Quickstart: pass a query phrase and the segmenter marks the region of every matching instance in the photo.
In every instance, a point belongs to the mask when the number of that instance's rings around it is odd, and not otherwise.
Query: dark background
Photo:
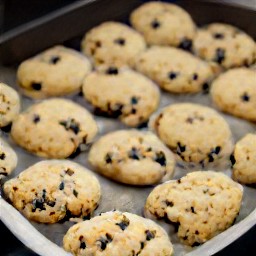
[[[52,11],[60,8],[66,5],[77,1],[67,0],[49,0],[51,1],[43,0],[0,0],[0,33],[5,32],[22,24],[37,18],[46,14]],[[1,243],[0,250],[0,256],[36,256],[37,254],[33,253],[22,244],[5,226],[1,221],[0,224],[0,239]],[[226,256],[255,255],[256,253],[254,252],[256,240],[256,225],[250,231],[220,252],[214,255],[217,256]],[[202,254],[197,256],[203,256]]]

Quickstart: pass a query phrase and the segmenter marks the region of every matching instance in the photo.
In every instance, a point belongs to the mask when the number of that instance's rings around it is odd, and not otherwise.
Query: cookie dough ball
[[[29,97],[38,99],[56,96],[62,96],[77,92],[80,90],[84,77],[91,71],[91,65],[89,61],[86,57],[74,50],[66,48],[62,46],[56,46],[45,51],[21,63],[18,69],[17,74],[18,82],[24,94]]]
[[[140,32],[144,36],[147,43],[151,45],[166,45],[177,46],[187,50],[191,49],[193,40],[196,32],[196,27],[191,17],[185,10],[178,6],[169,3],[157,2],[150,2],[142,5],[138,8],[133,11],[130,17],[130,21],[133,27]]]
[[[152,191],[147,199],[145,207],[145,216],[161,219],[166,218],[170,221],[178,224],[178,236],[183,243],[192,246],[203,243],[230,227],[233,223],[240,210],[243,192],[243,187],[237,183],[233,181],[227,176],[221,173],[217,173],[212,171],[197,171],[189,174],[178,180],[168,182],[158,186]]]
[[[20,99],[18,94],[14,89],[7,85],[3,83],[0,83],[0,127],[4,127],[10,124],[17,116],[20,110]]]
[[[120,70],[110,67],[106,73],[100,72],[94,72],[87,76],[83,84],[83,93],[85,98],[95,107],[97,112],[111,117],[118,118],[124,123],[129,126],[136,126],[148,120],[149,116],[158,108],[160,97],[160,93],[156,85],[151,80],[136,72],[128,69]]]
[[[195,38],[193,46],[195,54],[207,61],[214,61],[222,66],[227,69],[230,68],[243,66],[247,66],[252,64],[255,58],[256,54],[256,48],[255,43],[251,37],[244,32],[235,27],[227,24],[217,23],[212,23],[198,30],[197,34]]]
[[[163,89],[170,92],[175,93],[195,93],[200,91],[204,89],[209,86],[208,84],[214,76],[217,71],[217,67],[212,66],[189,53],[179,49],[168,47],[158,46],[154,46],[145,51],[139,55],[136,59],[134,66],[136,70],[142,73],[150,78],[157,83]]]
[[[228,71],[221,75],[212,83],[211,94],[213,100],[217,107],[223,111],[242,118],[252,121],[256,121],[256,71],[245,68],[237,68]]]
[[[16,168],[18,159],[16,154],[14,150],[0,137],[0,180],[4,177],[8,175]]]
[[[64,158],[68,157],[79,150],[81,144],[83,145],[91,142],[97,133],[98,130],[97,125],[91,114],[85,109],[79,105],[69,100],[63,99],[49,99],[37,104],[33,105],[19,115],[13,123],[11,131],[11,136],[16,143],[30,152],[42,157],[55,158]]]
[[[84,37],[81,46],[83,52],[92,58],[95,66],[100,66],[105,67],[114,66],[118,67],[125,66],[129,66],[138,53],[142,51],[146,48],[146,44],[142,36],[136,31],[124,24],[116,22],[105,22],[87,32]]]
[[[141,217],[137,215],[125,212],[114,211],[110,212],[104,213],[87,221],[82,222],[75,225],[70,228],[64,237],[63,241],[64,249],[74,255],[80,256],[84,255],[99,256],[107,255],[116,256],[127,256],[136,255],[147,256],[151,255],[158,256],[173,256],[173,247],[165,231],[158,225],[152,221]]]
[[[248,134],[243,138],[235,144],[234,156],[233,175],[234,179],[242,183],[247,184],[256,184],[256,134]]]
[[[186,163],[200,164],[200,168],[205,168],[205,167],[221,165],[225,160],[228,162],[229,157],[233,149],[232,136],[229,126],[223,117],[218,114],[215,110],[204,106],[190,103],[180,103],[171,105],[165,108],[154,118],[150,122],[151,128],[157,133],[160,138],[178,157],[179,161],[183,160]],[[192,167],[194,165],[188,165]]]
[[[90,171],[78,164],[67,160],[50,160],[38,162],[19,174],[17,177],[8,181],[4,185],[4,193],[14,206],[16,208],[29,219],[35,221],[43,223],[55,223],[65,218],[69,219],[71,217],[89,217],[90,215],[97,206],[100,198],[100,185],[97,179],[92,175]]]
[[[135,185],[147,185],[162,182],[170,179],[173,175],[175,163],[173,155],[157,137],[153,133],[134,130],[123,130],[110,133],[100,138],[92,147],[89,154],[89,161],[96,171],[111,179],[124,183]]]

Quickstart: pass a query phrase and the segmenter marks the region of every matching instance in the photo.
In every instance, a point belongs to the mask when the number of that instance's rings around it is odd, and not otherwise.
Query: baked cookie
[[[43,223],[54,223],[64,219],[68,219],[72,217],[89,217],[90,215],[97,206],[100,198],[100,185],[97,179],[92,175],[90,171],[78,164],[67,160],[49,160],[39,162],[33,165],[19,174],[16,178],[10,180],[5,183],[3,188],[5,194],[14,206],[29,219],[35,221]]]
[[[236,143],[233,158],[233,175],[234,179],[242,183],[247,184],[256,184],[256,134],[247,134],[246,136]]]
[[[129,126],[137,126],[146,121],[157,108],[160,100],[160,92],[156,85],[150,80],[137,72],[127,69],[122,70],[111,67],[105,73],[101,72],[94,72],[87,76],[83,84],[83,93],[85,98],[94,106],[97,112],[111,117],[118,118],[124,123]]]
[[[150,121],[151,128],[157,133],[160,138],[176,155],[179,161],[183,160],[185,162],[189,163],[200,164],[200,168],[203,168],[220,164],[226,160],[228,161],[230,155],[233,149],[232,135],[229,126],[223,117],[218,114],[215,110],[204,106],[190,103],[180,103],[168,106],[165,108],[156,116]],[[188,166],[193,167],[193,164]]]
[[[214,76],[217,71],[214,66],[212,66],[189,53],[179,49],[169,47],[159,46],[155,46],[148,49],[139,55],[136,59],[134,65],[135,69],[140,72],[147,76],[157,83],[163,89],[170,92],[175,93],[195,93],[200,91],[204,89],[209,86],[208,84]]]
[[[97,171],[105,176],[117,181],[128,184],[137,185],[147,185],[162,182],[170,179],[173,175],[175,163],[173,155],[157,137],[153,133],[149,132],[134,130],[120,130],[108,134],[100,138],[92,147],[89,154],[89,161],[96,171]]]
[[[118,67],[125,66],[129,66],[138,53],[142,51],[146,48],[146,44],[143,37],[136,31],[124,24],[117,22],[105,22],[87,32],[84,37],[81,44],[82,51],[87,55],[91,57],[95,66],[100,66],[105,67],[114,66]]]
[[[252,121],[256,121],[256,71],[245,68],[237,68],[228,71],[219,76],[212,84],[211,91],[211,95],[212,99],[219,109],[223,111],[245,119]]]
[[[80,256],[84,255],[99,256],[129,256],[133,255],[150,256],[169,256],[173,255],[173,247],[165,231],[158,225],[152,221],[141,217],[137,215],[125,212],[124,213],[117,211],[113,211],[105,213],[86,221],[76,224],[70,228],[64,237],[63,241],[64,249],[74,255]]]
[[[53,99],[45,100],[40,103],[33,105],[19,115],[13,123],[11,131],[11,135],[16,143],[30,152],[42,157],[55,158],[64,158],[68,157],[79,150],[81,144],[86,144],[91,142],[97,133],[98,130],[97,125],[91,114],[81,106],[69,100],[63,99],[57,99]]]
[[[138,8],[133,11],[130,17],[130,21],[133,27],[141,33],[142,33],[145,38],[146,42],[151,45],[166,45],[177,46],[187,50],[191,49],[193,40],[196,32],[196,27],[191,17],[185,10],[178,6],[173,4],[160,2],[150,2],[142,5]]]
[[[0,137],[0,180],[4,177],[8,175],[16,168],[18,159],[16,154],[14,150]]]
[[[256,53],[256,48],[254,40],[248,35],[244,32],[235,27],[227,24],[217,23],[212,23],[198,30],[197,34],[194,40],[193,47],[194,53],[205,60],[210,61],[216,62],[226,69],[236,67],[244,66],[248,66],[252,64],[255,59]]]
[[[55,46],[21,63],[18,68],[17,75],[18,82],[24,94],[29,97],[34,98],[44,98],[56,96],[61,96],[76,92],[80,90],[84,77],[91,71],[91,65],[89,61],[85,56],[74,50],[61,46]]]
[[[15,119],[18,114],[20,110],[20,99],[18,94],[14,89],[7,85],[3,83],[0,83],[0,127],[4,127],[8,125]]]
[[[147,199],[145,206],[145,215],[152,218],[165,219],[178,224],[178,236],[182,242],[188,245],[193,246],[203,243],[230,227],[234,222],[239,212],[243,194],[243,187],[239,184],[233,181],[227,176],[221,173],[217,173],[212,171],[197,171],[189,174],[178,180],[170,181],[158,186],[152,191]]]

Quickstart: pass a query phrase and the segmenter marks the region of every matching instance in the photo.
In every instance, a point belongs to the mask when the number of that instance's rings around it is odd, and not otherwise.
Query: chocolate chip
[[[230,160],[233,167],[236,163],[236,160],[233,153],[232,155],[231,153],[230,158]]]
[[[134,96],[130,98],[132,99],[130,101],[132,105],[134,105],[138,103],[139,99],[138,97]]]
[[[133,109],[132,107],[131,114],[136,114],[137,112],[138,111],[134,108]]]
[[[60,60],[61,58],[58,56],[54,56],[50,59],[50,63],[53,64],[57,64]]]
[[[162,166],[166,166],[166,159],[165,155],[161,150],[160,152],[156,152],[156,156],[154,160],[157,162]]]
[[[139,243],[141,244],[141,251],[144,247],[144,242]]]
[[[106,249],[108,243],[112,242],[113,239],[111,235],[107,233],[106,234],[106,238],[101,237],[98,241],[100,242],[100,247],[102,251]]]
[[[175,204],[171,201],[166,200],[165,202],[168,207],[173,207],[174,205]]]
[[[192,77],[193,80],[197,80],[198,78],[198,74],[196,73],[194,73]]]
[[[105,157],[105,161],[107,164],[112,163],[112,158],[111,154],[107,153]]]
[[[215,61],[219,63],[220,64],[224,61],[225,57],[225,50],[221,48],[217,48],[216,50],[215,57]]]
[[[80,243],[80,249],[85,249],[86,247],[86,243],[84,241]]]
[[[62,181],[59,185],[59,190],[63,190],[65,186],[64,182]]]
[[[59,124],[63,126],[64,126],[67,131],[70,130],[74,132],[76,134],[78,134],[80,130],[80,124],[78,122],[77,123],[75,119],[71,118],[70,120],[70,118],[67,120],[63,120],[59,121]]]
[[[128,153],[128,157],[135,160],[139,160],[139,154],[138,150],[134,147],[132,147],[132,148]]]
[[[179,47],[179,48],[189,51],[191,51],[192,47],[192,40],[190,39],[185,38],[180,42]]]
[[[34,90],[39,91],[40,91],[42,87],[41,83],[37,83],[35,82],[31,84],[31,86]]]
[[[74,189],[73,192],[73,194],[76,198],[78,196],[78,192]]]
[[[216,39],[223,39],[224,38],[224,34],[220,33],[217,33],[213,34],[213,37]]]
[[[221,150],[221,147],[219,146],[217,146],[214,151],[215,154],[219,154]]]
[[[54,207],[55,206],[55,202],[53,201],[47,201],[46,204],[51,207]]]
[[[123,104],[117,103],[113,106],[110,105],[110,103],[108,103],[108,113],[111,117],[116,118],[117,118],[121,115],[122,115]]]
[[[96,41],[95,43],[96,47],[101,47],[102,45],[101,41]]]
[[[169,72],[168,76],[170,80],[173,80],[177,78],[178,74],[179,73],[175,72],[171,71],[172,72]]]
[[[3,160],[5,159],[6,155],[3,153],[0,154],[0,159]]]
[[[111,75],[117,75],[118,73],[118,69],[115,67],[110,67],[106,70],[106,74]]]
[[[40,116],[36,114],[35,113],[33,120],[34,123],[38,123],[40,120]]]
[[[72,176],[74,173],[74,171],[69,168],[66,170],[65,169],[65,173],[69,175],[70,176]]]
[[[203,94],[208,94],[210,89],[210,87],[208,83],[206,81],[202,86]]]
[[[208,156],[208,161],[210,162],[214,162],[214,158],[212,154],[213,153],[210,153],[206,156]]]
[[[123,38],[119,38],[117,39],[116,39],[113,41],[117,44],[121,45],[121,46],[125,45],[125,39]]]
[[[194,207],[192,207],[190,208],[192,213],[196,213],[194,209]]]
[[[194,119],[190,117],[189,116],[186,120],[186,122],[192,124]]]
[[[155,233],[157,232],[153,231],[147,230],[145,232],[146,236],[146,240],[149,241],[150,241],[150,240],[155,238]]]
[[[35,212],[36,210],[37,209],[42,210],[40,211],[45,210],[46,210],[45,206],[44,205],[44,201],[41,197],[40,199],[35,199],[32,201],[32,205],[33,209],[32,207],[32,212]]]
[[[241,97],[242,101],[247,102],[251,101],[250,100],[250,96],[245,92]]]
[[[46,197],[46,190],[44,188],[42,191],[42,197],[45,201]]]
[[[153,20],[151,23],[151,27],[154,29],[158,29],[160,26],[160,24],[158,20]]]
[[[198,246],[201,245],[199,242],[194,242],[192,245],[192,247]]]
[[[3,132],[7,133],[11,131],[12,123],[9,124],[5,126],[0,128]]]
[[[183,146],[179,141],[177,144],[177,152],[180,152],[181,153],[186,151],[186,146],[185,145]]]
[[[125,215],[123,219],[120,223],[116,223],[116,225],[118,225],[121,229],[121,230],[125,231],[124,230],[129,226],[130,222],[129,220]]]

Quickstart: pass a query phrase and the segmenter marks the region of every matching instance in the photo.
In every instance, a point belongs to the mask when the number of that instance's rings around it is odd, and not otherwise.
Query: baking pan
[[[130,12],[145,1],[134,0],[128,1],[108,0],[79,1],[30,23],[24,25],[6,33],[0,37],[0,51],[2,64],[0,68],[0,80],[18,89],[16,82],[16,65],[22,60],[53,45],[61,43],[75,48],[79,48],[80,39],[84,32],[96,25],[107,20],[116,20],[128,22],[128,17]],[[0,215],[1,219],[20,241],[40,255],[51,256],[70,255],[61,248],[64,234],[73,223],[68,221],[49,225],[31,222],[26,219],[1,197],[0,199],[1,208]],[[158,222],[167,230],[174,245],[175,255],[186,255],[191,256],[200,255],[213,255],[239,237],[256,224],[256,188],[244,186],[244,195],[241,210],[235,224],[227,230],[200,246],[192,248],[181,244],[174,231],[174,227]],[[215,21],[220,21],[233,24],[243,29],[256,39],[256,32],[255,28],[256,20],[256,10],[227,3],[212,1],[173,1],[189,11],[196,22],[200,25]],[[135,187],[122,185],[95,174],[101,182],[102,188],[102,197],[100,205],[95,214],[115,209],[132,212],[141,215],[143,206],[148,195],[153,187]],[[213,107],[208,95],[200,93],[193,95],[174,95],[162,92],[161,107],[174,103],[188,101]],[[2,132],[1,136],[5,138],[17,152],[19,160],[17,168],[10,178],[15,176],[24,169],[42,159],[31,154],[13,144],[7,133]],[[249,132],[255,132],[256,125],[232,116],[222,114],[229,123],[236,141]],[[96,120],[100,129],[100,135],[118,129],[126,127],[118,121],[97,116]],[[92,107],[79,95],[68,97],[93,112]],[[78,156],[73,160],[88,167],[86,151]],[[22,96],[22,109],[26,108],[36,101]],[[177,167],[174,178],[182,177],[186,173]],[[231,175],[231,170],[224,170],[226,174]]]

